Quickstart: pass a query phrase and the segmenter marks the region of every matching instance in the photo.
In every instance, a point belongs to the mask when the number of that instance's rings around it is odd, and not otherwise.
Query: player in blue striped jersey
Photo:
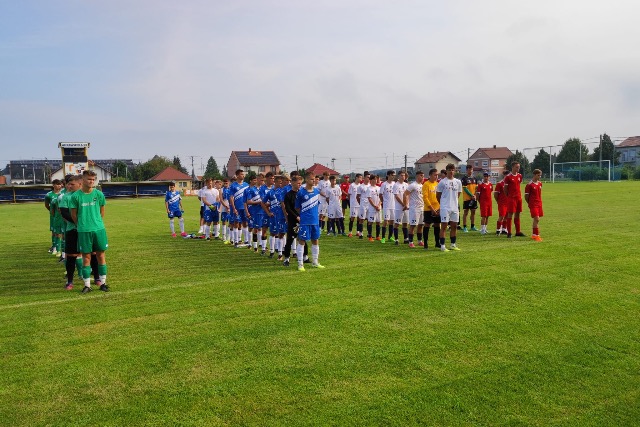
[[[301,188],[297,193],[295,206],[299,213],[300,223],[299,222],[297,255],[298,263],[298,271],[305,271],[303,263],[305,241],[310,240],[312,244],[311,250],[312,256],[312,267],[317,268],[326,268],[318,263],[320,228],[318,221],[319,215],[319,206],[320,192],[314,186],[314,177],[313,173],[307,173],[305,177],[305,187]]]
[[[270,257],[273,257],[275,251],[278,250],[278,259],[280,260],[284,259],[282,253],[285,245],[284,236],[286,229],[286,223],[283,206],[285,194],[282,187],[283,177],[279,175],[275,177],[275,184],[273,188],[267,192],[263,201],[269,208],[268,215],[270,219],[269,229],[272,243],[270,246]]]
[[[250,230],[252,234],[252,242],[254,251],[258,251],[258,231],[261,231],[262,221],[262,217],[260,213],[262,212],[262,202],[259,191],[258,182],[258,176],[252,176],[249,182],[249,188],[245,190],[244,194],[245,200],[245,210]]]
[[[181,214],[184,212],[181,201],[181,192],[175,190],[175,183],[171,182],[169,185],[169,189],[166,193],[165,198],[165,205],[168,217],[172,237],[176,237],[174,222],[175,217],[179,218],[179,225],[182,237],[186,236],[184,225],[184,219]]]
[[[244,199],[244,191],[248,188],[248,184],[244,182],[244,172],[242,169],[238,169],[235,174],[236,181],[231,184],[229,189],[230,193],[230,203],[235,219],[235,229],[232,227],[231,234],[231,240],[234,244],[235,247],[240,247],[243,242],[243,237],[245,243],[248,244],[248,226],[245,212]]]

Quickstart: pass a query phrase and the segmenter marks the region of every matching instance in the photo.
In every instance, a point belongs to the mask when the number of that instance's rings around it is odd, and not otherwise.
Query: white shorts
[[[440,219],[441,223],[458,222],[459,222],[459,211],[457,210],[453,211],[449,211],[441,209],[440,214]]]
[[[360,209],[359,205],[355,205],[354,207],[353,205],[349,207],[350,213],[350,218],[357,218]]]
[[[404,224],[408,224],[409,220],[409,215],[408,210],[404,210],[396,209],[395,212],[394,222],[398,225]]]
[[[332,206],[330,204],[327,210],[328,216],[331,219],[339,218],[343,218],[344,216],[340,205],[338,205]]]
[[[394,221],[395,219],[395,209],[384,209],[383,212],[383,219],[386,221]]]
[[[423,224],[423,210],[421,209],[417,210],[409,209],[409,225],[414,226]]]
[[[358,213],[358,219],[364,220],[367,219],[367,209],[369,209],[365,206],[360,206]]]
[[[367,219],[369,223],[380,223],[381,219],[381,212],[372,207],[369,207],[367,215]]]
[[[319,211],[319,215],[324,216],[326,216],[327,215],[328,205],[325,198],[321,196],[320,195]]]

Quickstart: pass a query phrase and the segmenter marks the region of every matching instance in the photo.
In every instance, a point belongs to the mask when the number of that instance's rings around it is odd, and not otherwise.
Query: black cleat
[[[511,239],[512,238],[512,234],[508,233],[507,236],[507,238]]]
[[[285,259],[283,263],[283,266],[288,267],[290,266],[290,261],[286,259]]]
[[[519,232],[514,235],[517,237],[526,237],[526,235],[524,233],[520,232]]]
[[[311,263],[310,257],[309,259],[308,257],[302,261],[304,262],[302,263]]]
[[[274,256],[274,252],[270,252],[269,257],[269,258],[273,258]]]
[[[110,289],[109,288],[107,284],[104,284],[100,285],[99,289],[104,292],[109,292]]]
[[[92,290],[92,288],[88,286],[84,286],[82,290],[81,289],[81,293],[85,294],[91,292]]]
[[[266,251],[265,250],[261,250],[261,251],[260,255],[263,256],[265,255]]]

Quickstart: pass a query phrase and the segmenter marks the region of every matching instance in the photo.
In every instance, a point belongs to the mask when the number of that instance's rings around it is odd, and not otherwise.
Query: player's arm
[[[407,207],[408,200],[410,195],[410,190],[406,190],[403,194],[403,199],[402,203],[405,210]]]
[[[529,205],[529,197],[530,187],[528,184],[525,188],[525,200]]]
[[[441,190],[439,193],[437,190],[436,194],[436,198],[439,204],[441,202],[441,198],[442,194]]]
[[[75,224],[77,224],[77,208],[72,208],[70,209],[72,220],[72,222]]]
[[[103,206],[102,204],[100,207],[100,215],[103,219],[104,218],[105,208],[104,204]]]
[[[61,207],[60,210],[61,215],[65,220],[69,222],[73,222],[73,219],[71,215],[70,209],[67,207]]]
[[[50,213],[50,201],[49,197],[45,196],[44,205],[48,212],[49,211]]]

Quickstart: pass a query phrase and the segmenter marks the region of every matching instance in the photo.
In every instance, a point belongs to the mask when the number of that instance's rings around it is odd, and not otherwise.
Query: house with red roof
[[[172,167],[168,167],[149,179],[149,181],[172,181],[176,183],[176,189],[181,190],[191,190],[192,186],[192,180],[191,176],[176,169]]]
[[[615,147],[615,151],[620,153],[619,162],[623,165],[628,165],[634,167],[640,166],[640,136],[636,136],[632,137],[629,137],[616,146]]]
[[[318,163],[314,163],[311,167],[305,169],[307,173],[308,172],[312,172],[314,175],[318,176],[322,176],[324,172],[328,172],[330,176],[334,174],[337,178],[340,174],[340,173],[326,166],[322,165]]]
[[[272,172],[275,174],[280,174],[280,162],[274,151],[258,151],[250,149],[247,151],[232,151],[229,159],[227,163],[227,174],[229,178],[233,177],[236,170],[241,169],[247,173],[251,171],[257,173],[255,174]]]
[[[514,154],[511,150],[506,147],[498,147],[494,144],[493,147],[477,149],[468,159],[467,164],[472,164],[474,172],[489,172],[491,178],[496,180],[496,182],[501,180],[501,174],[506,165],[506,161],[510,156]]]
[[[461,159],[448,151],[446,152],[429,152],[416,161],[414,165],[415,167],[415,172],[420,171],[424,172],[425,176],[428,175],[430,169],[436,168],[440,171],[446,168],[447,164],[453,163],[458,171]]]

